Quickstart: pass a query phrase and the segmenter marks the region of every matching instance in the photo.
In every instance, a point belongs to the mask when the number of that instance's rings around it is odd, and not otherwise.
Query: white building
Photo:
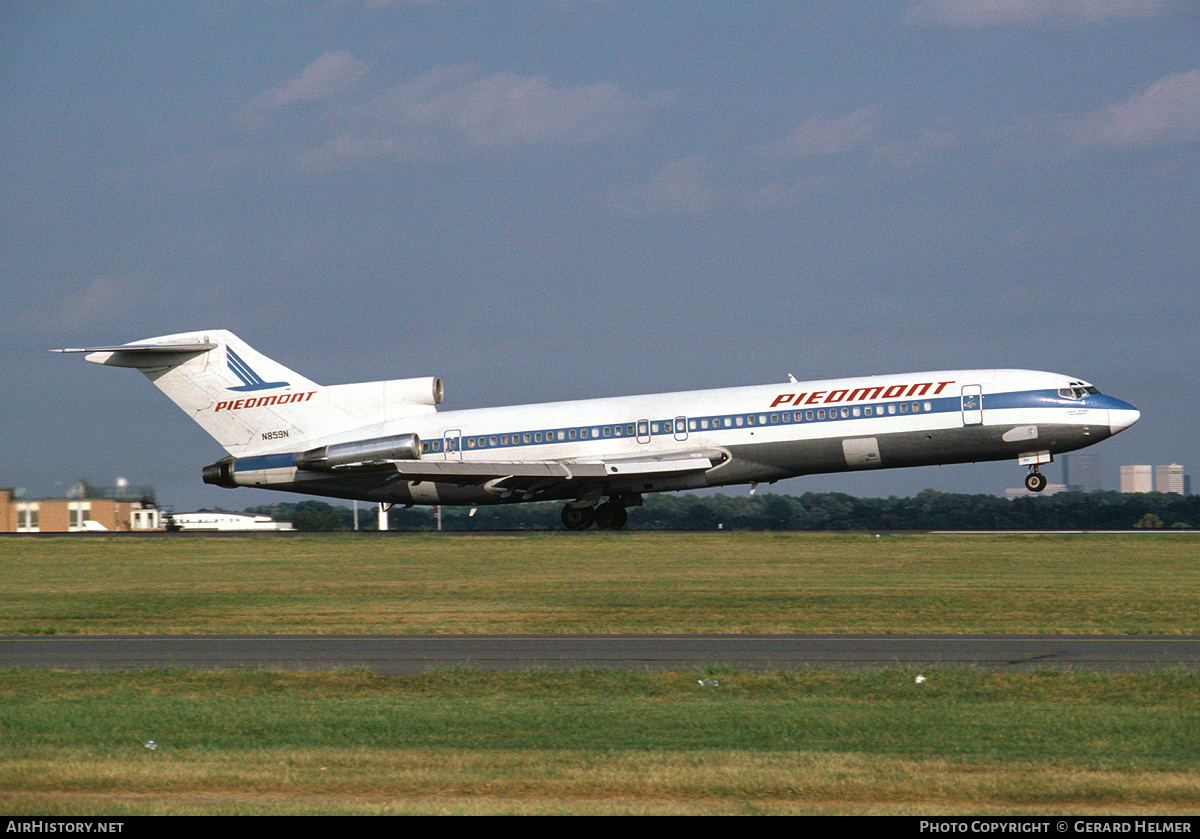
[[[291,522],[277,522],[264,515],[245,515],[233,513],[201,511],[203,512],[172,514],[171,521],[183,531],[290,531],[294,528]]]
[[[1120,492],[1125,493],[1144,493],[1153,491],[1153,467],[1149,465],[1121,465],[1120,470]]]
[[[1033,497],[1048,496],[1068,491],[1068,487],[1064,484],[1056,483],[1049,483],[1042,492],[1038,493],[1033,492],[1024,487],[1008,488],[1004,491],[1006,499],[1010,500],[1023,497]]]

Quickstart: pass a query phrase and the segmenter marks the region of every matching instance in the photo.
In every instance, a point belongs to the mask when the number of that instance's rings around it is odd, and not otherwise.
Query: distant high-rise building
[[[1153,467],[1149,465],[1122,465],[1120,469],[1120,492],[1127,493],[1153,492]]]
[[[1184,494],[1185,490],[1183,468],[1180,464],[1157,465],[1154,470],[1154,488],[1156,492]]]
[[[1069,491],[1095,492],[1101,490],[1101,464],[1099,455],[1089,454],[1073,453],[1062,457],[1062,464],[1063,482]]]

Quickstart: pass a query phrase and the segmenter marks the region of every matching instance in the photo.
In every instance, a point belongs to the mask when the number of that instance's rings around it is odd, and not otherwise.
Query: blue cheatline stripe
[[[227,388],[233,391],[252,391],[287,386],[289,382],[264,382],[260,376],[231,348],[227,347],[227,362],[230,369],[244,384],[239,387]]]
[[[709,415],[688,417],[688,436],[750,430],[755,428],[837,423],[845,428],[848,435],[854,434],[856,423],[907,418],[929,414],[961,412],[961,397],[956,395],[929,399],[907,399],[879,402],[796,407],[783,411],[778,408],[738,414]],[[464,452],[538,446],[635,440],[639,421],[617,423],[596,423],[582,426],[512,432],[462,435],[458,440],[458,451]],[[1036,390],[983,395],[983,409],[988,410],[1024,407],[1077,407],[1095,408],[1128,407],[1123,403],[1110,397],[1094,395],[1082,400],[1066,400],[1052,390]],[[296,453],[239,458],[236,465],[239,471],[294,467]],[[674,436],[676,417],[651,421],[650,437]],[[445,442],[442,438],[432,438],[426,453],[445,453]],[[856,416],[840,417],[842,407],[864,409]],[[900,405],[910,406],[918,402],[921,409],[903,414],[898,411]],[[610,429],[610,435],[591,433],[602,429]],[[897,409],[897,413],[885,413],[889,406]],[[825,416],[816,419],[817,410],[822,410]],[[530,434],[530,443],[523,440],[524,434]],[[790,423],[783,420],[784,414],[791,416]],[[866,415],[865,408],[872,408],[872,415]]]
[[[296,453],[291,453],[245,457],[236,459],[236,471],[240,472],[284,468],[294,468],[296,464]]]

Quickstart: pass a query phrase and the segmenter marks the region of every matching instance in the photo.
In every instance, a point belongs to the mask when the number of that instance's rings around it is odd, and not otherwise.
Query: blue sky
[[[148,484],[179,510],[217,503],[231,509],[286,496],[203,486],[198,470],[223,452],[137,374],[46,353],[52,347],[115,343],[190,329],[229,328],[264,352],[323,384],[439,374],[453,408],[876,373],[967,367],[1030,367],[1078,375],[1143,410],[1139,425],[1097,448],[1111,489],[1120,463],[1180,463],[1198,473],[1196,411],[1200,164],[1200,13],[1194,4],[1164,0],[899,0],[892,2],[386,2],[352,2],[42,3],[15,1],[0,13],[0,276],[8,312],[0,337],[7,388],[0,483],[50,495],[78,480]],[[1021,469],[1008,463],[794,479],[776,489],[908,495],[924,489],[999,493],[1020,483]]]

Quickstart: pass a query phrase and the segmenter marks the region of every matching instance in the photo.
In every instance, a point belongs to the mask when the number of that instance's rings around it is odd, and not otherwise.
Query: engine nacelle
[[[297,454],[295,458],[296,468],[312,471],[328,471],[343,465],[399,460],[415,460],[421,458],[421,441],[417,434],[403,434],[391,436],[322,446]]]
[[[234,472],[235,458],[229,456],[213,464],[203,467],[202,474],[203,482],[227,488],[234,488],[238,486],[234,478]]]

